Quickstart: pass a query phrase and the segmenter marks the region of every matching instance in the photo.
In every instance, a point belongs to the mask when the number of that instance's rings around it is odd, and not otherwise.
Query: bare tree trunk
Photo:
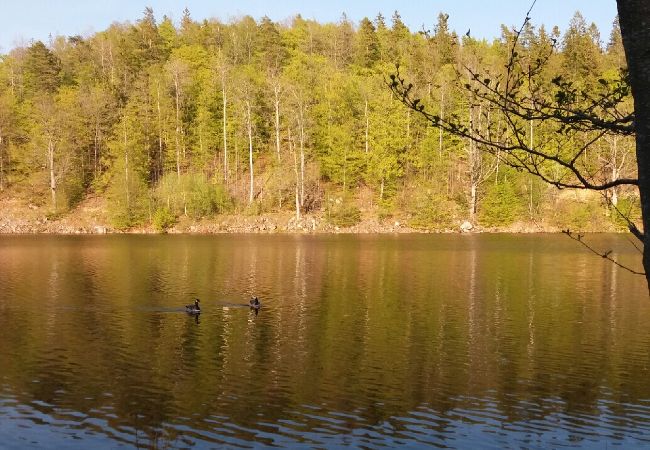
[[[54,157],[55,147],[52,136],[50,134],[48,137],[48,161],[50,176],[50,185],[52,205],[55,212],[57,208],[56,195],[56,188],[57,190],[56,182],[54,162]]]
[[[533,182],[532,178],[529,178],[529,187],[528,185],[529,193],[529,216],[532,220],[534,215],[533,192]]]
[[[280,93],[280,88],[278,84],[274,84],[274,92],[275,100],[274,98],[275,114],[275,122],[276,152],[278,161],[282,160],[281,159],[280,148],[280,113],[279,115],[280,99],[279,97]]]
[[[15,77],[14,68],[12,64],[11,69],[11,73],[10,78],[11,78],[10,82],[11,86],[11,91],[12,97],[15,97],[15,85],[16,85],[15,81]]]
[[[474,223],[477,210],[477,192],[480,176],[480,156],[475,142],[471,139],[469,139],[469,145],[468,154],[470,178],[470,204],[469,206],[470,220]],[[474,127],[473,106],[470,102],[469,113],[469,123],[470,133],[473,133]]]
[[[158,151],[158,169],[157,171],[160,179],[164,174],[163,149],[163,137],[162,116],[160,102],[160,82],[157,82],[156,88],[157,98],[157,108],[158,130]]]
[[[532,220],[533,217],[533,190],[532,177],[529,181],[529,215]],[[532,150],[534,147],[534,131],[533,122],[531,119],[529,122],[529,132],[530,136],[529,147]]]
[[[126,205],[128,211],[130,204],[130,200],[129,177],[129,169],[128,171],[129,166],[127,134],[126,118],[124,119],[123,136],[124,147],[125,167],[125,183]]]
[[[113,85],[115,76],[114,63],[112,49],[112,45],[109,41],[109,48],[110,68],[110,84]]]
[[[224,182],[228,182],[228,161],[227,138],[227,95],[225,83],[225,76],[226,75],[222,74],[222,104],[223,126],[223,134],[224,156]]]
[[[300,122],[299,127],[300,125],[300,206],[304,208],[305,192],[305,153],[304,149],[305,141],[305,134],[304,127],[305,129],[303,107],[302,103],[299,105],[300,109],[299,114]]]
[[[234,142],[233,149],[235,157],[235,179],[237,183],[238,183],[240,179],[239,172],[239,168],[240,164],[239,157],[240,157],[238,148],[238,141],[236,133],[234,136]]]
[[[443,146],[443,131],[441,126],[439,124],[439,144],[438,148],[439,152],[439,158],[442,158]],[[444,92],[441,87],[440,113],[440,115],[441,121],[444,117]]]
[[[617,162],[617,141],[618,141],[616,136],[613,137],[612,152],[612,172],[611,177],[612,175],[612,180],[616,180],[619,176],[619,172]],[[618,203],[618,187],[612,188],[611,200],[612,206],[616,207]]]
[[[99,118],[98,114],[95,118],[95,124],[94,147],[94,176],[96,180],[98,176],[98,161],[99,149],[100,135]]]
[[[346,178],[347,174],[347,146],[344,147],[344,152],[343,171],[343,191],[346,192],[346,186],[347,182]]]
[[[251,110],[250,101],[246,100],[247,126],[249,146],[249,165],[250,179],[249,200],[249,204],[252,204],[254,197],[254,177],[253,154],[252,131],[252,125]]]
[[[474,180],[472,180],[470,190],[470,221],[473,222],[475,221],[477,209],[477,185]]]
[[[296,149],[292,139],[291,132],[291,128],[288,128],[288,137],[289,147],[294,159],[295,188],[295,200],[296,216],[296,220],[299,221],[300,219],[300,205],[301,207],[300,198],[300,190],[299,192],[300,178],[298,168],[298,159]]]
[[[638,187],[640,195],[643,225],[643,232],[632,230],[638,238],[642,239],[644,247],[643,262],[647,280],[650,288],[650,57],[650,28],[648,24],[650,16],[650,3],[646,0],[617,0],[618,12],[625,52],[628,65],[629,79],[634,100],[637,163],[638,169]]]
[[[368,105],[368,101],[366,97],[365,102],[365,107],[364,111],[365,121],[365,153],[367,154],[369,150],[369,124]]]
[[[180,109],[180,104],[179,81],[177,73],[173,75],[174,80],[175,92],[176,120],[175,134],[176,154],[177,178],[180,183],[181,171],[181,145],[180,140],[181,136]]]
[[[101,42],[101,47],[100,51],[101,61],[102,72],[102,76],[105,76],[105,65],[104,46],[104,39],[102,39]]]
[[[406,139],[408,143],[410,139],[410,110],[411,109],[407,110],[407,115],[406,134]]]

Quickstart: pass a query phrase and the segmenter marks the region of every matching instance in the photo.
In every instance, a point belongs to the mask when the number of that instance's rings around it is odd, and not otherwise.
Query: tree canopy
[[[147,223],[169,224],[182,215],[198,218],[228,211],[255,213],[274,211],[317,212],[343,224],[354,223],[361,214],[406,221],[410,226],[454,230],[464,219],[485,227],[534,226],[611,229],[624,226],[612,209],[624,210],[633,224],[640,216],[636,186],[636,165],[631,93],[625,77],[626,66],[618,22],[614,24],[607,46],[600,44],[600,31],[577,13],[565,35],[528,23],[518,37],[505,26],[499,39],[489,42],[455,34],[449,27],[447,14],[440,13],[429,31],[412,32],[402,21],[399,12],[353,23],[344,14],[337,23],[320,23],[297,16],[284,24],[246,16],[226,24],[215,19],[197,20],[186,10],[179,25],[147,8],[136,23],[118,23],[90,36],[55,37],[48,45],[39,42],[13,49],[0,59],[0,189],[28,193],[30,200],[58,212],[71,210],[89,194],[107,199],[114,227],[124,228]],[[408,108],[385,85],[396,63],[413,84],[408,93],[421,103]],[[576,182],[608,189],[608,196],[574,196],[542,184],[537,176],[559,187],[576,187]],[[524,147],[540,148],[555,158],[529,157],[518,151]],[[598,116],[618,132],[599,134],[592,119]],[[591,101],[600,102],[588,118],[574,114]],[[504,83],[517,90],[516,98],[500,97]],[[554,119],[558,114],[575,126],[563,129]],[[491,95],[507,114],[488,104]],[[590,175],[580,181],[575,168]],[[535,69],[534,77],[525,77],[529,66]],[[514,59],[510,74],[503,68]],[[493,141],[501,145],[485,152]],[[425,103],[427,115],[417,114]]]
[[[603,192],[605,199],[627,223],[630,231],[642,242],[644,250],[650,245],[650,196],[646,156],[649,152],[647,137],[650,103],[645,93],[650,85],[647,55],[650,50],[646,21],[650,16],[650,8],[647,3],[634,0],[618,0],[620,19],[615,20],[607,50],[609,58],[601,58],[600,34],[594,23],[588,26],[579,12],[575,14],[566,33],[558,43],[558,32],[549,40],[543,32],[536,37],[532,30],[529,11],[521,28],[508,33],[507,61],[502,70],[472,61],[464,61],[457,73],[459,78],[466,76],[467,80],[463,87],[471,105],[468,123],[456,115],[444,117],[436,112],[399,70],[391,76],[390,87],[405,105],[435,126],[467,140],[474,146],[514,169],[522,170],[553,186]],[[643,232],[637,225],[637,220],[618,208],[618,193],[622,186],[638,190],[642,212]],[[638,171],[621,171],[630,152],[619,154],[618,141],[632,136],[636,138],[635,152]],[[650,287],[650,251],[643,252],[643,264]],[[580,234],[575,237],[567,228],[566,233],[584,243]],[[601,147],[603,141],[611,143],[609,149]],[[621,46],[625,49],[626,63],[622,58]],[[554,56],[561,50],[563,58],[559,60]],[[600,255],[611,260],[609,251]]]

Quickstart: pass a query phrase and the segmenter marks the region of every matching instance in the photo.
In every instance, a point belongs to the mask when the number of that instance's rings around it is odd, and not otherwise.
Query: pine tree
[[[356,36],[356,56],[355,61],[359,66],[369,68],[373,67],[375,63],[379,60],[380,55],[379,48],[379,42],[374,25],[372,23],[366,16],[361,21]]]
[[[24,64],[24,78],[25,90],[28,95],[36,95],[40,93],[54,93],[60,85],[60,80],[59,76],[61,69],[59,60],[40,40],[28,47],[26,54]]]

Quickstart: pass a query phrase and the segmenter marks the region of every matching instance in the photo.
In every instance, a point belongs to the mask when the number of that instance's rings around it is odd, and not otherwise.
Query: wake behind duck
[[[262,305],[258,297],[254,296],[256,297],[251,297],[248,303],[235,303],[223,302],[221,303],[222,307],[227,309],[232,308],[250,308],[255,310],[259,310]]]

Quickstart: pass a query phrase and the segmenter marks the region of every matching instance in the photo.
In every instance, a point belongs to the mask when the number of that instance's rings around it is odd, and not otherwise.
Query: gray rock
[[[473,229],[473,225],[468,221],[464,221],[460,226],[461,233],[462,232],[469,232]]]

